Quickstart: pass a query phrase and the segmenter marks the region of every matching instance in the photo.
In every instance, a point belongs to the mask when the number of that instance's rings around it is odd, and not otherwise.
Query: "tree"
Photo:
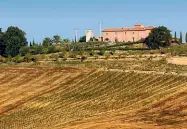
[[[25,56],[27,53],[30,53],[30,48],[31,47],[25,46],[21,48],[20,47],[19,53],[21,56]]]
[[[1,27],[0,29],[0,55],[2,55],[2,57],[5,53],[5,44],[3,40],[4,32],[3,34]]]
[[[79,42],[86,42],[86,36],[82,36],[79,40]]]
[[[176,43],[177,41],[177,35],[175,30],[175,34],[174,37]]]
[[[29,45],[30,44],[29,46],[31,47],[32,46],[32,42],[30,41]]]
[[[57,43],[56,44],[60,43],[61,39],[62,38],[58,35],[54,35],[53,38],[53,42]]]
[[[63,39],[63,42],[67,43],[71,41],[68,39]]]
[[[182,32],[180,32],[180,38],[179,42],[181,45],[183,40],[182,39]]]
[[[37,45],[34,40],[33,38],[32,45],[32,46],[36,46]]]
[[[186,31],[185,40],[187,44],[187,33]]]
[[[93,42],[94,41],[94,37],[92,38],[90,38],[89,42]]]
[[[145,42],[148,46],[149,48],[153,49],[157,49],[161,47],[166,47],[170,45],[172,37],[170,33],[170,30],[163,26],[159,26],[161,27],[154,28],[146,39]]]
[[[11,26],[9,27],[8,27],[7,31],[4,33],[3,40],[5,44],[5,56],[11,56],[13,57],[19,54],[19,50],[20,48],[28,45],[26,37],[25,38],[26,33],[17,27]]]
[[[46,47],[48,47],[52,45],[52,42],[50,38],[48,37],[46,37],[43,41],[42,45]]]

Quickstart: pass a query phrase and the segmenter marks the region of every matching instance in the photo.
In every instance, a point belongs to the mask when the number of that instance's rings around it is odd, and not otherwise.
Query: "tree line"
[[[175,30],[174,38],[176,43],[177,42],[180,44],[184,43],[183,42],[183,36],[181,35],[183,35],[181,31],[180,34],[180,38],[177,38],[177,34]],[[186,31],[185,37],[185,41],[187,44],[187,33]]]
[[[55,48],[55,46],[62,45],[63,45],[65,49],[74,49],[79,46],[73,44],[71,45],[73,46],[64,44],[70,42],[70,40],[68,39],[63,39],[58,35],[54,35],[53,38],[46,37],[42,42],[43,43],[36,43],[33,39],[33,41],[29,43],[27,42],[26,33],[18,27],[11,26],[10,25],[4,33],[0,27],[0,55],[6,57],[10,56],[14,57],[19,54],[19,55],[24,56],[28,53],[33,54],[46,54],[61,51],[62,48]],[[158,49],[161,47],[168,47],[171,43],[172,37],[171,32],[168,28],[163,26],[159,26],[159,27],[154,28],[144,42],[151,49]],[[182,43],[182,31],[180,34],[180,38],[177,38],[177,36],[176,31],[174,37],[175,42]],[[86,36],[84,36],[79,39],[79,42],[86,42]],[[187,43],[187,32],[185,36],[185,40]],[[89,43],[85,43],[86,46]]]

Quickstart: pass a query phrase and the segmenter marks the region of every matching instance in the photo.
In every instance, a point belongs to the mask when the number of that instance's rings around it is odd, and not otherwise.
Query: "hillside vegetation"
[[[112,129],[125,128],[148,128],[178,128],[187,127],[187,108],[186,104],[187,96],[187,77],[184,75],[176,75],[160,73],[132,72],[133,71],[93,69],[87,68],[83,69],[73,68],[60,68],[32,67],[28,68],[12,67],[6,67],[0,70],[0,129],[58,129],[67,128],[76,129],[74,128],[83,129],[104,129],[108,128]]]

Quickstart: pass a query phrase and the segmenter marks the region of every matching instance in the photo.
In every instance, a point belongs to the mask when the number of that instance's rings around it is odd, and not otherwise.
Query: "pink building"
[[[138,41],[142,39],[144,39],[148,36],[152,29],[154,29],[154,27],[153,26],[145,27],[143,26],[145,25],[138,24],[136,25],[132,28],[125,28],[127,27],[119,28],[112,28],[104,29],[102,32],[103,37],[103,41],[108,42],[108,41],[115,42],[130,42],[128,41],[133,42]]]

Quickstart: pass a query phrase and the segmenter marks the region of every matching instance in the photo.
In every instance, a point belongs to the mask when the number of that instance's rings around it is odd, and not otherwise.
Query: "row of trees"
[[[58,35],[54,35],[52,39],[48,37],[46,37],[43,41],[42,45],[46,47],[48,47],[52,45],[54,42],[57,46],[57,44],[67,43],[65,42],[70,42],[70,40],[68,39],[63,39]],[[30,44],[30,46],[31,46],[31,45]]]
[[[178,41],[177,35],[176,31],[174,36],[175,42],[179,42],[181,45],[183,43],[183,39],[182,35],[183,35],[181,31],[180,33],[180,37]],[[185,35],[185,41],[187,44],[187,32]]]
[[[53,38],[46,37],[41,44],[33,42],[30,42],[30,46],[28,46],[27,40],[25,36],[26,36],[26,33],[17,27],[10,26],[5,32],[2,32],[2,29],[0,29],[0,55],[7,57],[10,56],[14,57],[20,53],[22,54],[20,55],[24,55],[27,53],[38,54],[45,53],[49,53],[54,51],[54,47],[53,44],[59,44],[59,45],[66,42],[70,42],[70,40],[68,39],[63,39],[58,35],[54,35]],[[171,44],[172,36],[169,29],[163,26],[161,26],[152,30],[148,37],[146,38],[145,43],[152,49],[157,49],[161,47],[166,47],[170,45]],[[86,40],[86,36],[84,36],[80,38],[79,42],[85,42]],[[180,41],[178,42],[182,43],[182,33],[180,33]],[[175,41],[177,41],[178,40],[175,31]],[[185,39],[187,43],[187,32]]]

